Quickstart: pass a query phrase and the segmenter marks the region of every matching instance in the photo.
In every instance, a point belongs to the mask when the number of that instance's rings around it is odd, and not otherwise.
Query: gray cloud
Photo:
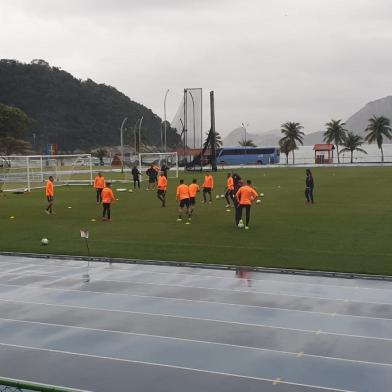
[[[302,122],[308,132],[320,129],[330,117],[346,118],[368,101],[391,94],[392,56],[389,49],[392,41],[392,6],[389,0],[277,0],[270,2],[259,0],[151,0],[143,1],[69,0],[65,2],[54,0],[3,0],[0,18],[0,57],[29,61],[34,58],[43,58],[81,78],[89,77],[99,82],[111,84],[163,116],[163,96],[168,87],[171,91],[168,97],[168,118],[174,116],[184,87],[203,87],[206,93],[213,88],[216,93],[217,127],[225,134],[243,122],[249,123],[252,132],[278,128],[282,122],[293,120]]]

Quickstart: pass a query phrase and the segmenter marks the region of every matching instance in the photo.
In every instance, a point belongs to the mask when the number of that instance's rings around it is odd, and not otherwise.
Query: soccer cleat
[[[189,222],[184,223],[187,225],[190,225],[192,223],[188,221]]]
[[[226,209],[226,212],[231,212],[231,210],[230,209]]]
[[[212,201],[209,201],[208,204],[212,204]]]
[[[181,222],[182,220],[182,218],[177,218],[177,222]]]
[[[229,208],[230,208],[230,204],[228,204],[224,207]]]
[[[105,219],[103,216],[102,221],[106,221],[106,217]]]
[[[249,226],[245,226],[245,230],[249,230]]]
[[[45,210],[46,215],[47,214],[51,214],[50,213],[48,210]]]

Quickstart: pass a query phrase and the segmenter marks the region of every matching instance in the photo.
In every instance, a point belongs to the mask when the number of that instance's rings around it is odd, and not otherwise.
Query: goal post
[[[19,156],[0,156],[0,191],[30,191],[33,189],[44,187],[49,176],[53,176],[56,185],[85,184],[92,184],[93,178],[92,158],[90,154],[76,154],[72,155],[41,155]]]
[[[139,153],[139,169],[143,177],[148,169],[151,165],[155,166],[160,171],[163,167],[166,167],[168,175],[168,178],[178,178],[178,156],[176,152],[170,152],[166,153]]]

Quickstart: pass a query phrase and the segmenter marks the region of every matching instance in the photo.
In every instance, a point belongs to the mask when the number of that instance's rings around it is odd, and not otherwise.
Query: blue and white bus
[[[260,165],[275,164],[280,162],[280,149],[277,147],[223,147],[217,151],[217,164],[226,165]]]

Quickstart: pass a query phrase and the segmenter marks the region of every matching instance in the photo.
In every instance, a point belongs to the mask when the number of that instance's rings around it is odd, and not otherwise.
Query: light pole
[[[188,92],[190,95],[192,99],[193,109],[193,130],[194,136],[193,134],[194,138],[194,150],[195,148],[195,135],[196,137],[195,130],[195,105],[194,98],[191,92],[191,91],[188,90]]]
[[[141,149],[141,127],[143,119],[143,115],[140,119],[139,126],[139,151],[138,151],[140,155]]]
[[[247,137],[246,133],[247,131],[245,126],[243,122],[242,125],[242,126],[244,130],[244,140],[245,154],[247,154]],[[249,124],[246,125],[249,126]]]
[[[168,88],[165,94],[164,101],[164,151],[167,152],[167,131],[166,114],[166,102],[167,96],[170,90]],[[162,139],[162,128],[161,130],[161,141]]]
[[[122,122],[120,129],[120,136],[121,154],[121,173],[123,173],[124,169],[124,154],[123,137],[123,128],[125,124],[126,120],[127,122],[127,117],[125,117]]]

